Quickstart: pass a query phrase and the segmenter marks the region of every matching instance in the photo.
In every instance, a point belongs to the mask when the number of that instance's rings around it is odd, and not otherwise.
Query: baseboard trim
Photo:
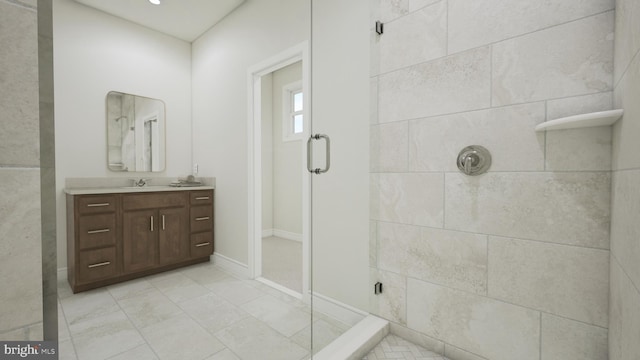
[[[361,359],[371,351],[383,338],[389,334],[389,322],[385,320],[372,315],[369,315],[312,357],[315,360],[357,360]]]
[[[227,271],[243,279],[249,279],[249,271],[247,265],[218,253],[214,252],[212,256],[212,260],[214,264]]]
[[[302,294],[288,288],[272,281],[263,277],[259,277],[255,279],[255,280],[273,288],[288,295],[302,300]]]
[[[273,236],[289,240],[300,242],[302,242],[302,234],[290,232],[288,231],[277,229],[270,229],[266,230],[263,230],[262,235],[263,238]]]
[[[324,295],[313,292],[313,306],[314,310],[322,313],[351,326],[356,325],[369,315],[368,313]]]

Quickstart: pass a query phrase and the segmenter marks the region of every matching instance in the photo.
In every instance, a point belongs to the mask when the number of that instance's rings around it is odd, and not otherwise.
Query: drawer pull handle
[[[162,230],[165,230],[165,215],[162,215]]]
[[[92,234],[105,233],[110,231],[110,229],[102,229],[98,230],[93,230],[87,231],[88,234]]]
[[[208,220],[211,218],[209,217],[198,217],[194,219],[197,221],[203,221]]]
[[[88,265],[88,268],[93,268],[105,266],[110,265],[111,263],[110,261],[107,261],[103,262],[90,265]]]
[[[150,216],[150,231],[153,232],[154,230],[154,220],[153,216]]]
[[[210,242],[206,242],[204,243],[196,244],[195,247],[201,247],[205,246],[210,245]]]
[[[87,204],[87,207],[103,207],[108,206],[111,204],[109,203],[96,203],[94,204]]]
[[[209,197],[207,196],[203,197],[196,197],[195,200],[209,200]]]

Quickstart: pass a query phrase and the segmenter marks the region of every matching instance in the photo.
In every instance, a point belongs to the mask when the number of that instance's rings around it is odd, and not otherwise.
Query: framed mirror
[[[120,172],[164,172],[166,159],[165,152],[165,105],[163,101],[156,99],[119,92],[112,91],[107,94],[106,101],[107,145],[107,165],[110,170]]]

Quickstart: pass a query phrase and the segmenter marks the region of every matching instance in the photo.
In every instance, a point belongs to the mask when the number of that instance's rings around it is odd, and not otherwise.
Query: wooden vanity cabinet
[[[208,254],[212,254],[214,250],[213,225],[213,199],[213,190],[205,190],[201,191],[191,191],[190,198],[190,252],[193,259]]]
[[[95,195],[67,195],[68,228],[68,280],[74,292],[81,291],[208,260],[213,251],[213,190],[199,190],[197,191],[180,191]]]
[[[68,241],[67,247],[68,263],[68,279],[71,284],[81,284],[104,280],[118,275],[117,248],[118,229],[117,220],[117,197],[113,195],[88,195],[75,199],[67,197],[67,227],[68,239],[73,237],[74,241]]]
[[[171,264],[187,259],[189,255],[189,239],[188,208],[189,194],[185,191],[180,192],[133,194],[126,194],[122,196],[123,208],[123,264],[125,273],[135,272],[158,266]]]

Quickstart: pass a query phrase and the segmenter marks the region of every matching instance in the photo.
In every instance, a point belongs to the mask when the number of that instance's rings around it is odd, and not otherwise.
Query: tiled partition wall
[[[0,194],[0,309],[0,340],[41,340],[43,336],[41,242],[39,111],[37,8],[34,0],[0,0],[0,89]]]
[[[535,133],[535,125],[559,117],[610,109],[613,103],[614,0],[373,0],[372,20],[384,21],[384,35],[378,36],[372,30],[371,221],[371,280],[384,282],[384,294],[371,297],[371,312],[392,321],[392,331],[455,360],[478,359],[503,360],[592,360],[607,359],[612,128],[607,127]],[[486,146],[494,157],[489,173],[472,178],[457,171],[456,156],[463,147],[474,144]],[[628,269],[640,270],[636,263]]]
[[[640,175],[640,100],[640,20],[640,2],[636,0],[618,0],[616,4],[616,29],[614,87],[614,106],[625,110],[624,118],[614,127],[613,145],[612,210],[610,275],[610,321],[609,342],[610,360],[640,359]]]

